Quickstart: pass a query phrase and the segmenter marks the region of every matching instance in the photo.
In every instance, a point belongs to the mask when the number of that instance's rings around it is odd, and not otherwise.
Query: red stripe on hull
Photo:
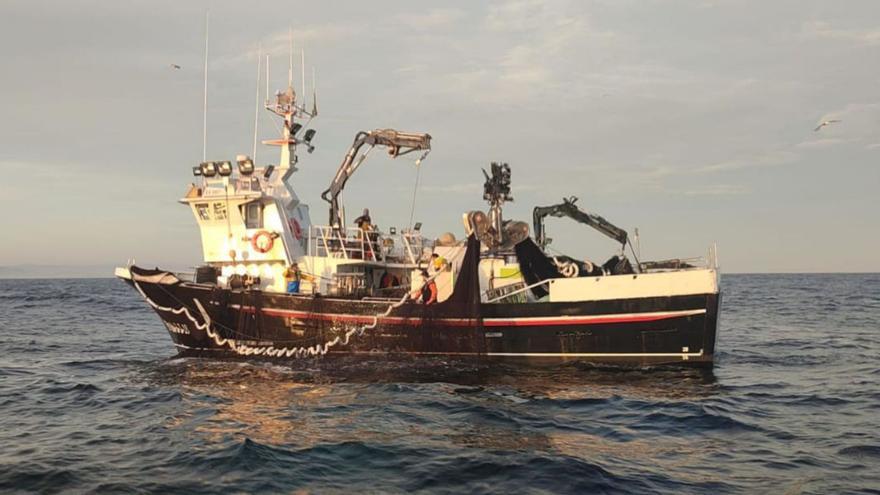
[[[662,312],[643,314],[603,315],[577,317],[519,318],[509,318],[501,319],[491,318],[483,320],[483,327],[524,327],[547,326],[583,325],[648,322],[705,314],[705,309],[668,312]],[[271,316],[369,324],[374,321],[374,316],[342,314],[333,314],[266,308],[262,308],[262,313]],[[429,321],[445,326],[466,327],[477,325],[478,320],[466,318],[434,318]],[[380,322],[393,324],[412,325],[420,325],[424,319],[417,317],[413,318],[388,316],[379,318]],[[252,306],[241,308],[243,312],[254,313],[256,309]]]

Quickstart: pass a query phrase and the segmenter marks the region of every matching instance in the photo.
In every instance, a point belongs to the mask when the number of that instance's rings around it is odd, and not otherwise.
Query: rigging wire
[[[417,196],[420,181],[421,163],[428,154],[430,150],[428,150],[418,159],[417,159],[415,163],[417,171],[416,175],[411,204],[411,209],[408,228],[411,232],[413,226],[414,212]]]
[[[411,231],[413,225],[414,213],[419,183],[420,181],[420,175],[421,167],[419,163],[416,167],[417,171],[413,191],[409,221],[409,230]]]

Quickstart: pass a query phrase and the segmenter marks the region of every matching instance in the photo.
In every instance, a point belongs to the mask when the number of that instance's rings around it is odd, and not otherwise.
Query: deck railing
[[[365,231],[359,228],[349,228],[343,229],[326,226],[318,226],[312,225],[308,233],[308,254],[311,256],[386,262],[417,264],[421,261],[422,253],[426,243],[420,232],[407,230],[399,234],[386,234],[379,231]]]

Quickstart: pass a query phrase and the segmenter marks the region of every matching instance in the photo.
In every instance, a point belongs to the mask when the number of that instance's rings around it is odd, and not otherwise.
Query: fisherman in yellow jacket
[[[283,275],[287,284],[287,293],[294,294],[299,293],[302,274],[297,263],[292,263],[285,271]]]
[[[431,266],[434,273],[439,272],[447,268],[448,263],[445,258],[436,253],[431,253]]]

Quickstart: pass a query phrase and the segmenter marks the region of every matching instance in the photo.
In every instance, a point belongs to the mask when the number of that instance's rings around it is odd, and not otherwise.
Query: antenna
[[[634,230],[634,235],[636,242],[636,250],[638,254],[637,255],[640,259],[641,255],[641,250],[640,239],[639,230],[637,226]]]
[[[254,119],[254,130],[253,151],[252,158],[254,163],[257,164],[257,149],[258,127],[259,106],[260,100],[259,95],[262,54],[261,49],[261,42],[258,46],[258,50],[257,59],[258,61],[256,77],[256,95]]]
[[[317,106],[317,97],[315,69],[313,66],[312,76],[313,94],[313,105],[311,113],[311,117],[316,117],[318,113]]]
[[[206,10],[205,19],[205,49],[204,72],[204,96],[203,119],[203,155],[202,162],[206,161],[207,141],[207,117],[208,95],[208,58],[209,36],[209,10]]]
[[[293,45],[292,26],[289,29],[289,62],[288,83],[288,87],[292,87],[293,57]]]
[[[306,84],[305,75],[305,61],[304,46],[301,50],[301,77],[302,83],[301,90],[303,101],[302,106],[304,111],[305,109],[306,87],[305,82]]]
[[[269,63],[270,57],[268,53],[266,56],[266,91],[265,95],[266,99],[266,104],[268,105],[269,100],[270,76],[270,70]]]

